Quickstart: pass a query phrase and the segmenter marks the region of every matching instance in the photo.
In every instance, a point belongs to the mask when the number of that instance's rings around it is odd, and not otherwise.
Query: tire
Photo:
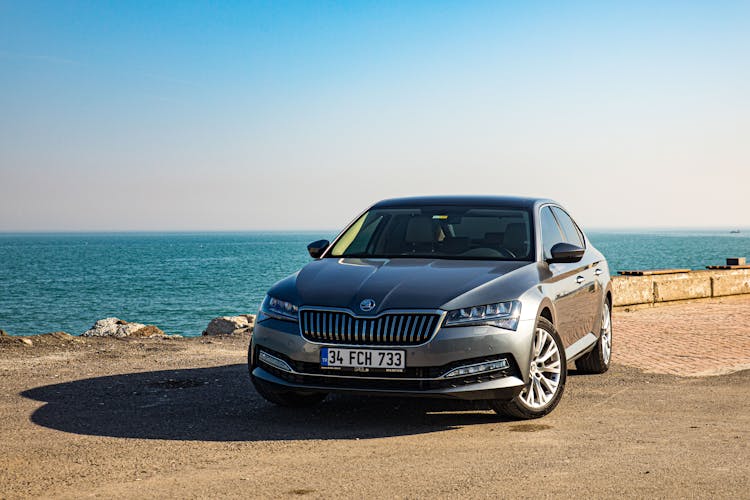
[[[605,300],[602,312],[602,318],[600,335],[593,350],[581,358],[575,361],[576,368],[578,372],[586,374],[600,374],[606,372],[609,368],[611,360],[612,346],[612,333],[611,308],[608,300]]]
[[[305,408],[314,406],[320,403],[327,397],[326,393],[313,392],[305,393],[286,389],[275,384],[259,379],[255,377],[251,377],[254,386],[258,393],[265,399],[270,402],[279,406],[293,408]]]
[[[551,412],[558,404],[564,392],[567,375],[565,352],[563,344],[552,323],[544,318],[539,318],[532,341],[531,350],[531,364],[528,383],[516,397],[509,401],[492,400],[488,403],[496,413],[518,419],[532,419],[541,417]]]

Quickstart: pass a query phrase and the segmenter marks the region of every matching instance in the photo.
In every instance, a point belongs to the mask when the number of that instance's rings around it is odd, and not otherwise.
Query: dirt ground
[[[673,497],[750,498],[750,370],[715,376],[683,377],[627,365],[628,355],[617,357],[618,334],[626,347],[633,331],[647,329],[655,312],[616,313],[615,356],[613,368],[603,376],[570,375],[562,403],[551,415],[537,421],[505,421],[480,405],[429,400],[333,397],[312,410],[282,410],[263,401],[251,388],[245,363],[248,338],[188,339],[38,339],[32,347],[7,339],[0,342],[0,497],[124,498],[151,497],[449,497]],[[743,325],[749,325],[750,307],[745,308]],[[690,344],[683,351],[696,354]]]

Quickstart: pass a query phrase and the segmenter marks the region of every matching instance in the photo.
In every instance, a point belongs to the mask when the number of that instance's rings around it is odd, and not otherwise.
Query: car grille
[[[441,315],[436,313],[389,313],[373,318],[362,318],[343,311],[309,310],[300,310],[300,326],[302,334],[307,340],[336,344],[371,345],[418,345],[430,340],[438,329]]]

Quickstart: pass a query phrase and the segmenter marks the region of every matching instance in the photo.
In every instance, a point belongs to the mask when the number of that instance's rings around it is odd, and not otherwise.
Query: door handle
[[[584,277],[583,276],[579,276],[576,278],[576,282],[579,284],[583,283],[584,279]]]
[[[595,271],[595,275],[597,276],[601,275],[603,271],[600,269],[596,269]]]

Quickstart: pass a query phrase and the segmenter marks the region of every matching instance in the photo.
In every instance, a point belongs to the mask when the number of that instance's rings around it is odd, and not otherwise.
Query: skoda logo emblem
[[[360,309],[364,312],[368,312],[374,309],[376,305],[376,302],[372,299],[364,299],[360,304]]]

